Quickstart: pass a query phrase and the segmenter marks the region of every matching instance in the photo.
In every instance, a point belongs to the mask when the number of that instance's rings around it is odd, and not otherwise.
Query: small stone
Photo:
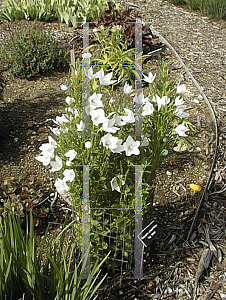
[[[166,172],[167,176],[172,176],[172,172],[170,171],[168,171]]]
[[[217,207],[218,203],[215,201],[212,206],[212,208],[214,211]]]
[[[28,122],[28,128],[32,128],[34,125],[34,123],[32,122]]]

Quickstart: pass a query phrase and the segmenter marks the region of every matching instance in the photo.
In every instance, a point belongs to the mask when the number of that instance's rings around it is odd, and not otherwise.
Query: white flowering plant
[[[192,125],[186,120],[187,114],[183,98],[184,86],[178,85],[176,89],[169,81],[160,81],[166,75],[163,67],[158,79],[151,72],[143,78],[149,85],[149,94],[145,96],[146,90],[137,92],[125,81],[123,88],[123,93],[119,95],[110,87],[117,81],[112,78],[114,73],[105,74],[102,68],[94,75],[92,67],[83,75],[81,63],[77,60],[76,71],[71,80],[73,90],[70,96],[66,97],[67,107],[62,115],[53,120],[56,126],[51,128],[54,138],[49,136],[49,142],[40,146],[41,154],[35,158],[46,166],[50,165],[50,172],[59,172],[59,178],[55,181],[55,186],[59,194],[68,199],[66,196],[68,192],[78,220],[77,227],[79,234],[78,239],[81,243],[82,235],[81,225],[82,221],[83,165],[89,165],[90,197],[90,207],[95,208],[123,207],[124,208],[135,208],[135,175],[134,166],[143,165],[142,184],[143,209],[145,213],[152,204],[153,183],[157,169],[175,146],[179,147],[188,139],[188,131],[193,129]],[[108,219],[104,221],[106,226],[104,232],[101,223],[103,211],[92,211],[91,224],[91,236],[94,247],[90,249],[95,257],[101,251],[107,247],[107,242],[101,237],[109,235],[110,230],[108,226],[112,226],[111,232],[119,231],[118,224],[123,220],[127,222],[127,228],[121,228],[120,235],[124,235],[134,223],[134,219],[131,215],[131,211],[119,211],[117,218]],[[81,82],[85,79],[90,82],[89,95],[84,94]],[[136,121],[141,125],[142,131],[137,135]],[[123,254],[128,256],[128,250]],[[102,250],[99,244],[102,243]]]

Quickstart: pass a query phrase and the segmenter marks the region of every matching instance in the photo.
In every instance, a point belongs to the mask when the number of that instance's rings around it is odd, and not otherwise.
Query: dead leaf
[[[198,283],[198,282],[204,270],[206,270],[209,266],[212,256],[212,252],[208,247],[206,250],[205,248],[200,259],[197,272],[196,275],[195,282],[196,288]]]

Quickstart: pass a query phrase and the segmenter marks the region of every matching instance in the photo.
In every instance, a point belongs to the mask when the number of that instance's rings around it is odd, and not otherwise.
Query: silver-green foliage
[[[37,247],[36,238],[34,231],[34,227],[32,215],[27,219],[25,233],[22,229],[20,219],[15,217],[12,212],[4,218],[1,218],[0,227],[0,299],[8,299],[45,300],[43,299],[55,300],[59,299],[66,300],[91,300],[104,279],[104,276],[98,283],[97,280],[103,260],[100,264],[96,261],[87,279],[82,279],[85,263],[76,264],[75,252],[75,242],[66,243],[65,233],[69,226],[66,226],[59,236],[49,240],[48,228],[38,249]]]
[[[2,13],[2,17],[10,21],[14,21],[15,19],[40,20],[52,20],[57,19],[64,22],[68,25],[73,25],[74,27],[78,27],[86,21],[100,17],[104,10],[106,10],[108,6],[107,4],[107,0],[41,0],[5,0]]]

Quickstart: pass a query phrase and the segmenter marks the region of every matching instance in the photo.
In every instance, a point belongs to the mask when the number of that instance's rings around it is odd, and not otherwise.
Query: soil
[[[120,283],[109,279],[108,284],[99,289],[98,299],[194,299],[197,284],[197,299],[222,299],[219,293],[226,294],[226,267],[225,194],[224,190],[226,177],[225,170],[225,114],[226,93],[224,88],[226,79],[226,38],[226,21],[210,19],[198,12],[191,12],[187,7],[177,7],[163,0],[134,1],[138,6],[138,11],[144,21],[149,22],[172,44],[202,87],[214,107],[217,114],[219,125],[220,145],[211,184],[205,194],[205,200],[196,227],[194,227],[191,239],[187,241],[187,235],[209,176],[215,148],[214,128],[209,110],[202,97],[172,54],[166,48],[164,56],[172,61],[170,70],[177,78],[178,82],[186,84],[189,92],[186,96],[186,104],[191,108],[189,120],[195,125],[194,143],[190,151],[183,153],[173,153],[157,172],[155,197],[152,219],[156,219],[162,230],[161,235],[146,249],[144,257],[144,278],[140,280],[124,280]],[[59,197],[55,198],[54,177],[51,173],[33,158],[39,154],[39,146],[46,141],[50,132],[49,126],[53,125],[51,120],[65,107],[65,101],[68,91],[61,91],[60,84],[70,85],[70,73],[56,73],[33,80],[14,78],[5,66],[1,66],[0,89],[0,141],[0,176],[1,180],[0,195],[5,202],[8,198],[15,203],[17,213],[23,214],[32,209],[36,218],[36,228],[42,233],[48,223],[57,226],[69,206]],[[76,49],[81,53],[82,32],[59,23],[46,23],[44,28],[52,30],[63,43],[67,44],[75,36],[79,37]],[[203,250],[210,247],[207,231],[215,248],[209,267],[197,281],[197,271]],[[9,26],[22,28],[30,22],[18,21],[11,24],[1,19],[0,24],[0,34],[6,34]],[[203,188],[200,193],[192,191],[189,186],[190,182],[198,184]],[[154,70],[159,61],[150,62],[150,68]],[[4,209],[4,201],[1,208]]]

